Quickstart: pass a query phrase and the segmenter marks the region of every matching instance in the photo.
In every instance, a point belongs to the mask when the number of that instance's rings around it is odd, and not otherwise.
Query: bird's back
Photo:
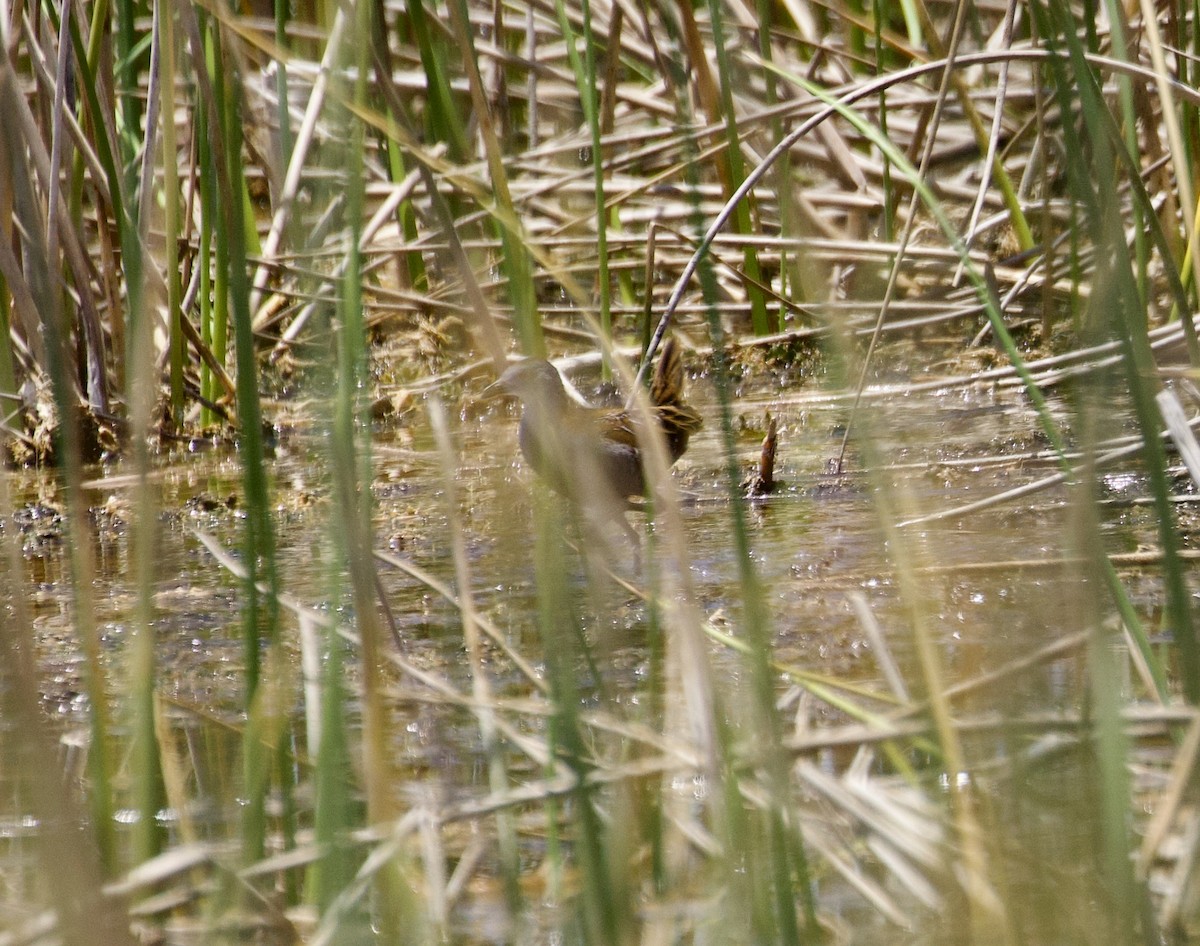
[[[683,401],[684,375],[683,365],[676,340],[672,337],[665,342],[650,388],[650,400],[666,440],[671,464],[675,463],[686,451],[691,435],[702,426],[702,418],[694,409]]]

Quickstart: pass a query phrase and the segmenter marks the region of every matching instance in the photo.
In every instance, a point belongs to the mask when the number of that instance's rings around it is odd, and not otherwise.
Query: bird
[[[521,452],[533,469],[552,489],[586,512],[615,520],[627,531],[631,531],[623,515],[646,493],[647,480],[640,429],[641,412],[584,405],[570,395],[557,368],[545,359],[527,359],[511,365],[488,389],[516,395],[523,407],[518,436]],[[668,465],[673,465],[686,451],[691,435],[702,426],[702,416],[685,402],[683,394],[684,373],[677,343],[670,337],[663,348],[649,391],[650,411],[664,436]]]

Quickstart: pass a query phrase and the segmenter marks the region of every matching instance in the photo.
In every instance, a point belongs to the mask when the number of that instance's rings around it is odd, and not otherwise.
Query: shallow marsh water
[[[1003,666],[1079,626],[1081,586],[1070,568],[1037,566],[1065,553],[1069,506],[1061,486],[981,512],[885,533],[877,500],[883,494],[899,519],[959,506],[1053,472],[1051,463],[1032,456],[1042,444],[1035,422],[1020,399],[989,389],[952,387],[924,395],[873,399],[864,407],[882,471],[867,477],[852,443],[845,476],[826,473],[841,444],[846,403],[815,397],[749,392],[737,401],[738,451],[746,474],[757,457],[762,416],[769,410],[781,423],[777,494],[746,506],[752,559],[761,580],[779,664],[884,690],[880,662],[853,606],[856,598],[872,611],[906,680],[919,678],[910,625],[914,604],[901,593],[893,557],[899,550],[914,565],[921,608],[933,632],[949,686]],[[165,465],[154,474],[160,509],[154,627],[161,693],[181,746],[195,765],[194,812],[210,838],[236,834],[239,811],[229,772],[237,771],[242,679],[238,581],[214,561],[193,533],[202,530],[233,551],[240,547],[240,469],[235,455],[217,451]],[[501,406],[468,406],[455,423],[456,485],[477,606],[532,663],[540,666],[530,533],[532,477],[516,456],[515,413]],[[85,708],[54,486],[45,474],[12,472],[38,651],[46,709],[60,718],[65,745],[82,746]],[[374,433],[376,545],[454,583],[446,493],[424,416],[418,411],[404,429],[382,427]],[[690,570],[702,616],[718,629],[739,636],[740,590],[724,476],[718,409],[708,384],[699,382],[692,393],[707,422],[676,470]],[[297,434],[283,439],[270,465],[279,539],[279,569],[284,589],[314,608],[336,612],[332,507],[316,444]],[[487,790],[486,766],[475,723],[395,676],[393,747],[404,797],[470,797]],[[566,563],[581,601],[593,664],[581,679],[586,703],[637,708],[646,689],[648,613],[645,603],[615,585],[590,594],[580,558]],[[92,488],[100,624],[112,672],[119,681],[125,640],[136,600],[129,541],[130,500],[119,465],[97,472]],[[381,565],[382,582],[409,660],[471,691],[458,609],[409,576]],[[1015,861],[1048,844],[1063,864],[1090,852],[1091,836],[1071,836],[1072,807],[1061,799],[1089,796],[1084,767],[1068,766],[1057,776],[1030,781],[1029,811],[1013,815]],[[1025,705],[1052,706],[1075,698],[1079,669],[1070,658],[996,690],[982,689],[963,709],[1015,712]],[[836,878],[825,877],[821,904],[877,942],[896,942],[897,934]],[[32,830],[19,806],[0,813],[0,850],[12,890],[36,886],[21,840]],[[458,942],[488,941],[497,936],[489,895],[464,899],[452,928]],[[1114,550],[1154,541],[1145,517],[1128,505],[1114,511],[1107,536]],[[838,715],[826,704],[797,700],[789,678],[779,675],[780,702],[799,731],[813,718]],[[495,690],[518,698],[529,691],[525,679],[497,659]],[[710,654],[718,671],[735,681],[744,668],[735,653],[713,642]],[[927,926],[905,932],[903,942],[953,941],[932,915]],[[968,744],[973,761],[984,762],[998,751],[995,738],[980,738]],[[610,562],[616,572],[638,584],[634,556]],[[1151,583],[1135,593],[1143,611],[1152,613],[1158,589]],[[1112,475],[1116,495],[1137,493],[1137,482]],[[290,625],[285,624],[286,650],[298,651]],[[169,833],[180,813],[162,812]],[[67,765],[79,766],[80,748],[68,752]]]

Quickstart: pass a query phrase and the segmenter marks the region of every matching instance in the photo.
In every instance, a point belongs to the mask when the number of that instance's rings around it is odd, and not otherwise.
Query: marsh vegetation
[[[462,0],[252,6],[107,1],[5,7],[0,28],[0,401],[4,406],[0,652],[0,936],[10,943],[236,942],[1184,943],[1198,935],[1196,760],[1200,731],[1195,592],[1196,232],[1200,40],[1190,5],[718,3],[484,4]],[[592,402],[636,406],[663,333],[678,341],[700,427],[673,473],[656,467],[630,536],[594,536],[518,460],[515,408],[482,395],[513,355],[551,357]],[[766,431],[777,432],[774,490],[747,495]]]

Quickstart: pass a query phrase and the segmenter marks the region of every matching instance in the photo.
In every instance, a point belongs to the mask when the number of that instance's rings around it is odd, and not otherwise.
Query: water
[[[912,626],[919,621],[931,637],[947,687],[1003,668],[1080,627],[1083,600],[1098,593],[1056,560],[1068,551],[1071,511],[1062,486],[977,513],[903,528],[883,528],[881,510],[898,522],[971,502],[1050,473],[1048,461],[1010,458],[1042,449],[1042,436],[1022,402],[994,391],[969,388],[887,399],[870,405],[856,430],[871,432],[882,468],[869,476],[854,437],[843,476],[827,474],[840,448],[847,418],[845,403],[803,394],[742,391],[734,420],[741,469],[750,474],[766,410],[781,423],[776,495],[745,506],[749,546],[774,644],[778,696],[788,732],[852,722],[844,709],[795,688],[806,674],[877,693],[872,712],[888,713],[885,662],[892,661],[916,699],[926,678]],[[236,835],[243,693],[239,582],[215,562],[194,534],[201,530],[235,553],[241,545],[241,482],[236,455],[216,450],[162,464],[153,477],[158,510],[153,628],[161,705],[181,771],[190,772],[186,808],[163,808],[163,828],[175,844],[190,832],[215,841]],[[537,627],[530,474],[516,458],[515,417],[498,406],[472,407],[455,423],[456,490],[475,605],[540,673],[548,659]],[[25,571],[13,584],[28,593],[44,708],[68,745],[85,746],[88,704],[79,643],[74,634],[59,497],[47,474],[12,472]],[[634,725],[653,723],[656,664],[654,612],[639,596],[605,580],[592,583],[584,559],[569,552],[562,561],[584,630],[584,657],[574,667],[582,708]],[[1062,798],[1089,798],[1090,763],[1074,748],[1052,769],[1033,767],[1028,796],[1005,787],[1017,775],[996,765],[1027,738],[1002,730],[980,730],[964,743],[973,786],[996,803],[982,815],[985,826],[1017,825],[1008,856],[1064,864],[1094,848],[1088,830],[1070,832],[1080,810]],[[676,471],[695,607],[716,632],[747,639],[718,411],[708,384],[699,382],[691,397],[708,420]],[[317,439],[301,433],[285,437],[270,464],[283,588],[306,605],[333,617],[352,618],[337,564],[336,517]],[[398,673],[390,674],[391,740],[401,803],[467,804],[488,791],[487,762],[476,720]],[[422,414],[407,428],[375,431],[375,547],[407,559],[453,587],[454,573],[446,491]],[[96,472],[90,490],[102,656],[115,684],[119,740],[124,738],[121,687],[137,592],[132,579],[128,471],[122,464]],[[458,608],[404,572],[381,566],[382,587],[399,629],[404,659],[464,694],[472,692]],[[1028,707],[1076,709],[1086,674],[1076,652],[963,698],[955,712],[1016,717]],[[33,829],[21,801],[13,795],[0,817],[4,873],[36,903],[40,884],[24,841]],[[898,932],[833,873],[822,873],[820,904],[832,920],[893,943]],[[502,907],[485,868],[450,924],[456,942],[494,941]],[[953,927],[883,872],[883,885],[919,920],[904,942],[953,941]],[[713,671],[730,695],[752,691],[744,659],[712,637],[706,646]],[[1155,541],[1149,517],[1134,506],[1113,514],[1106,538],[1115,550]],[[513,701],[533,696],[528,680],[490,644],[487,662],[495,695]],[[840,810],[814,806],[813,829],[835,848],[864,828]],[[294,621],[286,621],[284,649],[297,672],[289,690],[299,749],[305,707]],[[605,561],[619,576],[640,585],[637,556],[616,537]],[[851,745],[813,755],[816,771],[839,776],[860,750]],[[509,776],[520,782],[543,774],[513,752]],[[1148,614],[1157,595],[1153,582],[1134,584],[1136,602]],[[347,683],[355,685],[357,651],[345,645]],[[1122,496],[1140,485],[1114,474],[1108,486]],[[536,867],[541,843],[525,836],[523,854]],[[515,714],[518,725],[539,733],[541,717]],[[552,911],[534,922],[548,937],[557,922]],[[932,769],[927,787],[936,797],[938,780],[957,777]],[[863,628],[863,609],[879,623],[879,639]],[[892,768],[877,754],[871,768],[881,779]],[[597,735],[596,751],[612,752],[615,744]],[[934,871],[933,890],[954,886]],[[911,569],[912,584],[906,587],[897,560]],[[81,749],[67,753],[69,765],[80,766]],[[734,731],[751,723],[735,710]],[[1029,919],[1035,933],[1055,926]]]

